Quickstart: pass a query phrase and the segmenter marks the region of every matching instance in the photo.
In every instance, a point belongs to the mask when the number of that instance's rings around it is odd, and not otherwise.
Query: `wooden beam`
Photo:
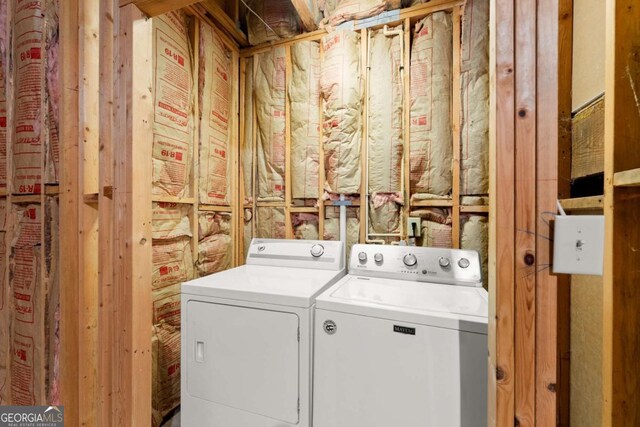
[[[411,69],[411,48],[412,26],[410,19],[406,18],[403,23],[404,34],[401,42],[404,43],[404,58],[401,60],[404,61],[403,98],[403,156],[402,163],[403,169],[404,191],[404,203],[402,221],[408,221],[411,209],[411,192],[410,169],[411,125],[411,93],[410,89]],[[408,227],[404,226],[401,239],[409,241],[408,231]]]
[[[369,59],[368,30],[363,28],[360,32],[360,43],[361,49],[360,68],[364,91],[361,115],[362,119],[362,130],[360,155],[361,171],[360,199],[361,203],[359,208],[360,218],[360,236],[359,243],[366,243],[369,232],[367,228],[369,207],[368,189],[368,183],[366,179],[368,174],[366,170],[367,164],[366,153],[369,151],[366,149],[368,142],[368,129],[369,81]]]
[[[299,17],[303,27],[306,32],[317,30],[317,26],[312,9],[314,6],[314,2],[306,0],[291,0],[292,3]]]
[[[569,212],[599,210],[603,209],[604,205],[604,196],[593,196],[589,197],[578,198],[568,199],[564,199],[560,200],[562,206],[565,211]]]
[[[113,196],[115,218],[114,243],[114,316],[115,320],[114,349],[114,425],[140,426],[149,424],[151,417],[151,326],[152,318],[151,279],[152,275],[151,194],[152,170],[151,166],[153,109],[151,89],[153,85],[152,54],[152,24],[133,4],[120,8],[117,60],[118,78],[117,82],[116,139],[120,144],[114,155],[115,166]]]
[[[461,123],[462,101],[461,76],[461,48],[462,38],[461,33],[462,17],[464,13],[464,7],[457,6],[453,9],[452,18],[452,22],[453,26],[452,31],[453,36],[452,49],[452,107],[451,111],[453,158],[452,159],[452,209],[451,213],[452,221],[452,248],[460,248],[460,237],[461,233],[460,226],[460,185],[461,163]]]
[[[191,5],[199,2],[201,0],[120,0],[120,7],[124,7],[131,4],[136,6],[145,14],[150,17],[158,16],[165,13],[184,8]]]
[[[571,118],[572,108],[573,38],[573,0],[558,0],[558,98],[558,117],[557,178],[558,198],[570,198],[571,159],[572,139],[572,123]],[[558,307],[562,307],[557,312],[557,335],[559,358],[557,396],[557,424],[561,427],[568,427],[570,423],[570,397],[571,329],[571,312],[568,308],[571,303],[571,278],[567,277],[558,277],[557,290]]]
[[[523,426],[534,426],[536,415],[535,402],[536,370],[536,266],[536,235],[537,231],[536,212],[536,125],[537,116],[536,99],[537,94],[536,81],[536,20],[537,12],[535,0],[518,0],[515,5],[515,57],[516,61],[515,118],[515,243],[515,410],[516,424]]]
[[[613,185],[617,187],[635,187],[640,186],[640,168],[633,169],[614,173],[614,178]]]
[[[560,137],[561,123],[561,101],[566,105],[570,100],[571,93],[567,83],[561,87],[560,83],[561,61],[570,62],[571,55],[562,59],[560,55],[561,42],[559,38],[560,0],[539,0],[537,7],[537,66],[536,89],[537,118],[536,145],[536,265],[535,360],[535,395],[536,425],[555,425],[559,420],[560,409],[566,412],[566,422],[568,422],[568,407],[560,408],[563,395],[569,393],[569,382],[562,382],[559,373],[563,352],[568,352],[568,342],[562,342],[564,329],[564,340],[569,340],[570,317],[568,307],[570,303],[568,275],[554,275],[551,271],[553,244],[551,236],[553,232],[549,215],[556,211],[556,204],[560,191],[564,194],[569,191],[569,182],[560,175],[570,169],[570,159],[564,154],[570,146],[562,146]],[[565,312],[564,317],[559,311]]]
[[[249,46],[249,43],[246,35],[238,28],[236,24],[214,0],[203,0],[196,6],[193,8],[201,8],[205,10],[207,14],[220,28],[222,30],[234,39],[239,45],[244,47]]]
[[[418,5],[408,8],[401,9],[397,16],[387,22],[377,24],[373,24],[369,27],[358,26],[358,20],[351,21],[354,29],[361,30],[368,28],[374,29],[386,25],[393,26],[401,24],[408,18],[411,22],[416,19],[420,19],[434,12],[445,10],[451,10],[455,7],[464,4],[466,0],[431,0],[430,2]],[[325,29],[320,29],[315,31],[301,34],[290,38],[273,41],[251,47],[247,49],[241,50],[241,56],[244,57],[267,51],[276,46],[284,46],[303,41],[319,40],[329,32]]]
[[[605,131],[605,199],[604,203],[605,223],[605,257],[603,303],[603,400],[603,426],[640,426],[640,357],[640,289],[638,285],[640,278],[640,252],[639,248],[640,236],[640,187],[631,185],[637,183],[640,164],[640,151],[637,146],[640,139],[640,34],[640,10],[637,0],[610,0],[606,4]]]
[[[285,235],[287,239],[294,239],[294,233],[290,209],[292,204],[292,184],[291,161],[291,104],[289,96],[289,90],[292,79],[293,70],[292,59],[291,46],[286,46],[285,49],[285,207],[284,211],[285,219]]]
[[[79,208],[82,203],[81,181],[79,168],[80,160],[79,127],[79,100],[78,96],[79,80],[78,62],[70,59],[60,62],[61,71],[60,82],[61,97],[60,104],[61,181],[60,210],[60,235],[64,236],[60,241],[60,259],[65,261],[64,268],[60,269],[61,294],[60,299],[61,314],[60,331],[61,346],[60,361],[61,383],[61,400],[65,406],[66,424],[72,427],[79,426],[81,384],[78,367],[81,362],[79,347],[79,304],[80,270],[82,255],[81,238],[78,232],[81,217]],[[71,0],[60,3],[60,58],[78,58],[79,40],[79,9],[77,0]]]
[[[514,151],[515,127],[515,42],[515,19],[514,2],[510,0],[491,1],[492,17],[490,36],[491,75],[490,108],[491,121],[490,130],[490,209],[490,252],[495,255],[489,266],[489,348],[490,384],[494,385],[489,387],[489,425],[502,426],[514,425],[515,413],[515,357],[514,350],[515,318],[514,297],[515,267],[515,225],[514,221],[515,201],[514,187],[515,177]]]
[[[98,206],[93,204],[84,204],[81,209],[81,219],[78,225],[81,231],[83,252],[82,256],[81,277],[79,292],[79,322],[80,338],[79,350],[83,360],[78,366],[81,384],[79,423],[83,425],[97,425],[99,392],[98,359],[99,332],[98,327],[99,308],[98,248],[99,250]],[[79,112],[80,120],[79,124],[82,156],[80,171],[83,194],[93,194],[99,192],[99,159],[100,101],[99,97],[100,79],[99,56],[94,53],[100,50],[99,30],[100,18],[96,12],[100,7],[99,0],[86,0],[79,3],[79,28],[80,32],[79,47]]]

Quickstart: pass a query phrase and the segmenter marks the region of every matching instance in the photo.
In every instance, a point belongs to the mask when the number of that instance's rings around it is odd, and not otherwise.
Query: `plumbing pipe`
[[[345,195],[340,193],[340,199],[341,203],[339,209],[339,221],[340,221],[339,225],[340,241],[344,242],[345,248],[343,255],[343,260],[346,266],[347,248],[346,250],[347,244],[347,210],[346,206],[344,202],[345,200]]]

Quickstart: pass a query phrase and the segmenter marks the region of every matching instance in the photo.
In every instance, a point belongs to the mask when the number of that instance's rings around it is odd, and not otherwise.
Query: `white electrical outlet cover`
[[[596,215],[557,215],[555,219],[553,273],[594,275],[602,275],[604,260],[604,231],[605,227],[604,216]]]

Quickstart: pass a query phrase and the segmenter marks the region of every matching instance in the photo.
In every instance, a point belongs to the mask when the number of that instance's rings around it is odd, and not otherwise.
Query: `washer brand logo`
[[[393,331],[399,333],[410,335],[415,335],[416,331],[415,328],[408,327],[396,325],[393,326]]]
[[[0,427],[64,427],[64,406],[0,406]]]
[[[326,333],[330,335],[336,334],[335,333],[337,329],[337,326],[335,322],[331,320],[326,320],[323,325],[323,327]]]

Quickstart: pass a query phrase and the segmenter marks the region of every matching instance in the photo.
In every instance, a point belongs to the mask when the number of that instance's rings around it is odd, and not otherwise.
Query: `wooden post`
[[[80,208],[82,201],[81,183],[79,166],[81,157],[79,140],[80,132],[78,128],[79,120],[78,88],[79,76],[78,61],[70,60],[60,61],[61,73],[60,130],[61,156],[60,236],[64,236],[60,242],[61,259],[65,259],[65,268],[60,269],[61,294],[60,298],[61,312],[60,334],[61,338],[60,368],[61,374],[61,400],[65,406],[67,425],[74,427],[79,425],[80,403],[80,379],[78,367],[81,362],[79,343],[79,290],[81,281],[80,270],[82,263],[82,239],[78,232],[81,219]],[[79,46],[79,10],[77,0],[60,2],[60,58],[78,58],[77,54]]]
[[[114,425],[147,426],[151,417],[151,337],[152,305],[150,287],[150,279],[152,275],[151,196],[152,172],[151,168],[152,148],[152,91],[153,84],[151,23],[133,4],[120,8],[117,62],[119,73],[116,83],[119,101],[116,113],[116,138],[120,142],[119,149],[114,152],[115,167],[113,196],[115,205],[114,256],[115,321],[114,370],[115,374],[114,407]]]
[[[640,278],[640,226],[640,151],[638,147],[640,135],[640,9],[636,0],[612,0],[607,2],[606,23],[605,156],[605,172],[604,211],[606,224],[605,239],[605,258],[603,304],[603,396],[604,400],[603,417],[603,426],[634,426],[640,424],[640,345],[640,289],[638,285]]]
[[[536,425],[554,425],[558,420],[559,405],[562,393],[568,393],[569,383],[562,383],[559,374],[562,344],[560,331],[569,329],[569,308],[570,300],[561,298],[569,295],[560,291],[561,287],[567,290],[568,275],[551,275],[552,251],[553,250],[551,220],[556,209],[556,201],[559,195],[568,192],[568,181],[561,179],[560,172],[570,170],[570,161],[568,156],[561,156],[562,150],[570,147],[570,142],[565,142],[569,147],[563,147],[559,132],[561,125],[561,102],[570,102],[570,88],[564,87],[564,93],[560,91],[560,55],[562,42],[559,38],[559,25],[560,13],[558,0],[540,0],[537,7],[537,45],[541,47],[557,46],[557,49],[538,49],[537,58],[537,97],[536,102],[540,107],[537,112],[537,126],[536,227],[538,236],[536,240],[536,352],[535,393]],[[558,313],[558,307],[567,314],[564,318]],[[571,54],[563,61],[570,62]],[[562,408],[565,412],[570,408]]]
[[[515,95],[516,116],[515,121],[515,246],[515,388],[515,416],[518,423],[524,426],[535,426],[535,353],[536,343],[535,339],[536,327],[535,323],[536,305],[536,235],[537,231],[536,216],[536,122],[537,115],[536,100],[536,19],[537,12],[535,0],[522,0],[515,3],[516,28],[515,33],[516,88]]]
[[[362,131],[361,154],[361,174],[360,197],[360,236],[359,243],[366,243],[367,236],[369,231],[366,227],[367,222],[368,204],[368,184],[366,179],[367,175],[367,162],[368,130],[368,104],[369,100],[368,85],[369,52],[368,39],[368,29],[360,29],[361,43],[361,73],[364,91],[362,110]]]
[[[462,41],[461,34],[461,22],[464,11],[464,7],[458,6],[453,9],[452,18],[453,23],[452,86],[452,137],[453,141],[452,176],[452,240],[453,248],[460,248],[460,186],[461,154],[461,113],[462,109],[461,74],[461,45]]]
[[[404,173],[402,179],[404,179],[404,192],[403,197],[405,205],[403,211],[404,215],[400,218],[406,225],[410,215],[411,207],[411,190],[410,171],[411,127],[411,93],[410,89],[411,75],[411,35],[412,29],[411,20],[408,18],[403,21],[404,36],[402,41],[404,44],[404,81],[403,79],[404,89],[403,118],[404,122],[403,145],[403,161]],[[400,239],[408,239],[408,227],[403,227],[404,232]],[[420,226],[417,232],[420,233]]]
[[[490,181],[490,213],[490,252],[494,257],[490,258],[489,279],[490,310],[489,315],[489,383],[496,387],[489,387],[489,425],[502,426],[513,425],[515,417],[515,356],[514,352],[515,314],[514,301],[515,261],[515,224],[514,219],[515,197],[513,184],[515,180],[514,152],[515,126],[515,65],[514,2],[510,0],[498,0],[491,3],[493,19],[491,23],[491,72]]]
[[[324,153],[324,98],[321,93],[323,89],[320,89],[320,99],[318,104],[319,108],[318,112],[319,116],[318,122],[320,127],[318,154],[318,193],[318,227],[319,239],[324,240],[324,235],[326,211],[325,203],[322,197],[324,193],[324,190],[326,175]],[[321,68],[324,58],[324,51],[322,41],[319,41],[319,54],[320,66]]]
[[[114,207],[112,195],[114,183],[113,163],[115,147],[113,138],[114,130],[114,43],[114,18],[116,11],[113,1],[101,0],[99,8],[99,33],[100,93],[99,110],[100,124],[99,181],[98,210],[99,232],[99,275],[98,352],[98,376],[99,380],[97,425],[113,425],[113,408],[114,364],[112,344],[115,340],[114,318],[113,265],[114,248],[113,243],[114,217]]]
[[[290,239],[294,238],[294,234],[290,209],[292,204],[292,196],[291,155],[291,103],[289,97],[289,86],[292,80],[292,67],[291,46],[286,46],[285,49],[285,204],[284,208],[285,222],[285,232],[286,238]]]

